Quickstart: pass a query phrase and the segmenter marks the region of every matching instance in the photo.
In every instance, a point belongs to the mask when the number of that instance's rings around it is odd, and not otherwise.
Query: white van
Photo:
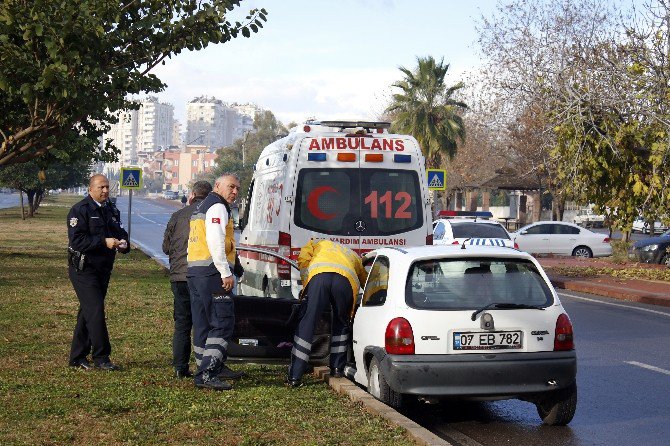
[[[299,276],[284,262],[258,252],[244,251],[244,247],[272,250],[287,258],[296,259],[300,249],[312,238],[333,240],[361,254],[383,246],[420,246],[432,243],[432,218],[428,196],[424,157],[416,140],[409,135],[388,134],[389,122],[310,121],[265,148],[258,159],[248,195],[244,201],[240,225],[243,229],[239,241],[239,253],[245,272],[240,292],[246,295],[286,297],[297,296]]]

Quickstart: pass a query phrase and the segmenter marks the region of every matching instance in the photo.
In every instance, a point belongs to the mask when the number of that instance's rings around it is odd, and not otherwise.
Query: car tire
[[[572,256],[585,258],[589,258],[593,257],[593,253],[592,253],[591,249],[585,246],[579,246],[573,249]]]
[[[577,401],[577,387],[575,382],[572,385],[564,389],[552,392],[550,396],[545,397],[535,403],[538,413],[544,424],[552,426],[563,426],[568,424],[573,418],[576,411]]]
[[[402,403],[402,395],[391,389],[381,372],[377,358],[373,357],[368,368],[368,385],[367,390],[372,396],[393,408],[397,409],[401,407]]]

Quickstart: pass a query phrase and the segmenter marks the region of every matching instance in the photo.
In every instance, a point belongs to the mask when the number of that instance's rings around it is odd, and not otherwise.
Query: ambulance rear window
[[[390,235],[401,233],[421,227],[423,222],[421,192],[418,174],[411,170],[373,169],[302,169],[299,174],[294,221],[297,226],[325,234],[357,236]],[[356,231],[356,224],[363,221],[364,231]]]

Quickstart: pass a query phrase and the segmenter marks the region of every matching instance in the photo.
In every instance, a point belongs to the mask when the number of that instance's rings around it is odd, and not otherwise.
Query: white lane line
[[[166,226],[166,224],[157,222],[148,218],[143,216],[144,215],[137,213],[139,214],[134,214],[152,223],[162,226]]]
[[[566,292],[558,292],[559,296],[568,297],[572,298],[586,301],[596,303],[613,306],[626,308],[628,309],[642,311],[665,316],[670,317],[670,313],[644,308],[628,305],[610,302],[607,302],[595,299],[588,298],[565,293]]]
[[[666,370],[661,368],[646,364],[634,361],[624,361],[625,363],[643,368],[661,373],[663,374],[670,375],[670,370]]]

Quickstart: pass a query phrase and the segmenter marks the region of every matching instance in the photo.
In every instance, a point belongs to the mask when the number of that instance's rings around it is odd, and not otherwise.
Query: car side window
[[[531,227],[526,230],[526,233],[530,235],[534,235],[545,234],[546,232],[545,233],[546,227],[549,225],[537,225],[532,227]]]
[[[444,238],[445,232],[445,226],[442,222],[438,222],[434,230],[434,232],[433,236],[434,240],[441,240]]]
[[[553,226],[553,233],[555,234],[568,235],[572,235],[579,234],[580,230],[571,226],[565,225],[560,225],[556,224],[551,226]]]
[[[388,286],[388,280],[389,262],[387,258],[383,257],[377,257],[375,262],[370,271],[362,299],[362,306],[380,306],[384,304],[386,299]]]

